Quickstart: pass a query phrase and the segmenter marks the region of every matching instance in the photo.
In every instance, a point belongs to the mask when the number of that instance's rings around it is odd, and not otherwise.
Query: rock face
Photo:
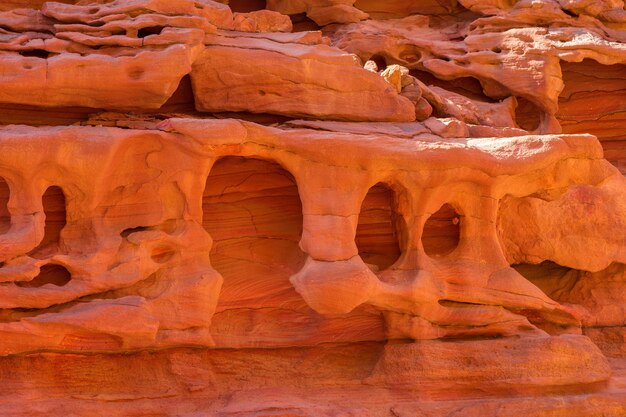
[[[373,416],[626,416],[626,125],[626,13],[623,2],[548,1],[530,2],[327,0],[323,1],[101,0],[50,2],[20,0],[0,4],[0,415],[5,416]]]

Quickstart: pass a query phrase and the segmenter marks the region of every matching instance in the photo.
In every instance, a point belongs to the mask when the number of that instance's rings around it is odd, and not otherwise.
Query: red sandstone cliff
[[[89,0],[56,2],[9,0],[0,5],[0,416],[217,416],[244,417],[626,416],[626,28],[624,1],[324,0],[213,1],[209,0]]]

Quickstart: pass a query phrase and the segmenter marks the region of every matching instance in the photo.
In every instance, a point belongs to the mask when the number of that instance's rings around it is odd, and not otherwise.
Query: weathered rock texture
[[[277,0],[259,1],[159,0],[52,2],[20,0],[0,4],[0,416],[405,416],[626,416],[626,56],[626,11],[622,1],[471,1]]]

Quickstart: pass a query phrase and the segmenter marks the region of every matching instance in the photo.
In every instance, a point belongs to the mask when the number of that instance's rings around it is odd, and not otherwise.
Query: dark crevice
[[[233,12],[237,12],[242,13],[256,11],[266,9],[266,0],[229,0],[228,5]]]
[[[293,30],[291,31],[296,32],[317,31],[321,30],[321,27],[311,19],[307,17],[306,13],[301,13],[290,16],[292,22]]]
[[[137,232],[145,231],[150,230],[150,228],[145,226],[136,226],[138,227],[128,228],[123,230],[120,234],[120,236],[125,238],[129,236],[131,234]]]
[[[293,117],[285,116],[276,114],[262,113],[236,112],[215,112],[209,114],[218,119],[238,119],[264,125],[272,125],[281,124],[294,119]],[[304,116],[298,119],[307,120]]]
[[[447,307],[454,307],[459,308],[468,307],[485,306],[485,304],[484,304],[465,302],[456,301],[452,300],[442,299],[437,302],[442,306]]]
[[[27,288],[38,288],[49,284],[60,287],[65,285],[71,281],[71,273],[63,266],[54,264],[48,264],[41,267],[38,275],[29,281],[19,281],[15,283],[17,286]]]
[[[567,267],[565,267],[551,261],[545,261],[539,264],[515,264],[511,267],[540,289],[551,298],[557,301],[564,295],[569,294],[571,290],[579,279],[580,271]]]
[[[153,26],[151,27],[147,27],[139,29],[137,33],[137,37],[140,38],[144,38],[151,35],[160,35],[164,28],[163,26]]]
[[[462,95],[471,99],[486,102],[496,102],[498,101],[487,96],[484,92],[479,80],[473,77],[463,77],[450,80],[443,80],[428,72],[412,69],[414,70],[410,70],[410,74],[422,82],[427,85],[432,85]]]
[[[567,9],[561,9],[564,13],[570,16],[570,17],[577,18],[579,17],[579,15],[572,11]]]
[[[11,218],[10,214],[8,210],[8,204],[10,197],[10,190],[7,183],[4,179],[0,177],[0,234],[4,234],[10,229],[11,223]]]
[[[45,59],[49,58],[52,54],[50,52],[40,49],[35,49],[31,50],[19,51],[19,55],[26,57],[33,57]]]
[[[377,67],[378,71],[382,71],[386,69],[387,67],[387,61],[385,57],[381,55],[377,54],[370,56],[369,60],[375,62]]]

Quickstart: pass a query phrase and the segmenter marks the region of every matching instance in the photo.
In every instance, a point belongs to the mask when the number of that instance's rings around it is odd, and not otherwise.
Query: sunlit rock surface
[[[90,0],[55,2],[12,0],[0,5],[0,416],[222,416],[241,417],[474,416],[479,417],[626,416],[626,12],[623,1],[561,1],[243,0]]]

